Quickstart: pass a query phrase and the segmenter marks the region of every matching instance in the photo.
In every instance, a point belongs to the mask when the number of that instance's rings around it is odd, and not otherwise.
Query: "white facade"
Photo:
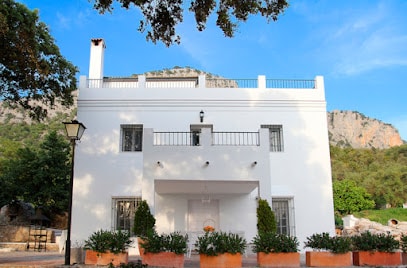
[[[158,233],[175,231],[198,232],[206,225],[213,225],[217,230],[241,232],[249,243],[256,234],[256,207],[258,198],[267,199],[273,208],[280,211],[279,220],[280,230],[297,236],[302,247],[306,237],[318,232],[328,232],[334,234],[334,218],[328,136],[323,78],[318,76],[313,80],[269,80],[260,75],[257,80],[235,81],[256,85],[251,87],[227,88],[205,87],[212,82],[203,75],[195,78],[150,79],[143,76],[125,79],[113,79],[103,78],[103,57],[105,45],[103,39],[94,39],[91,43],[91,63],[89,72],[90,80],[83,76],[80,79],[78,102],[78,118],[87,128],[76,149],[72,225],[72,243],[86,239],[91,233],[99,229],[117,228],[117,209],[115,200],[139,198],[146,199],[157,221],[156,225]],[[124,129],[142,128],[142,141],[140,151],[127,151]],[[282,85],[277,88],[266,88],[271,83]],[[281,211],[277,204],[287,205]],[[275,126],[281,131],[274,136]],[[278,148],[271,148],[277,142]]]

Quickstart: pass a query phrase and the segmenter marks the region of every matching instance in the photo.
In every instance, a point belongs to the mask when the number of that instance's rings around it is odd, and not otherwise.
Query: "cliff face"
[[[398,130],[391,125],[380,121],[379,120],[370,118],[358,112],[346,111],[339,111],[335,110],[327,114],[329,138],[331,144],[342,147],[365,148],[371,148],[384,149],[389,147],[402,145],[403,141],[400,136]]]

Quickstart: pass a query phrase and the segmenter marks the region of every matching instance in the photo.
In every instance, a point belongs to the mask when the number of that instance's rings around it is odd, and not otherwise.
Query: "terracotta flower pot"
[[[148,253],[143,252],[145,253],[142,256],[142,262],[143,264],[147,264],[148,266],[161,267],[166,267],[183,268],[184,266],[184,254],[176,254],[173,252]]]
[[[217,256],[209,256],[204,254],[200,254],[200,268],[237,268],[242,267],[242,257],[240,253],[235,254],[225,253],[224,254],[220,254]]]
[[[313,251],[307,251],[306,254],[306,266],[311,267],[317,267],[348,266],[352,266],[352,252],[342,253],[323,252]]]
[[[402,265],[407,265],[407,253],[406,252],[402,252],[401,254],[402,260]]]
[[[360,266],[390,266],[401,265],[401,252],[382,252],[372,251],[374,252],[366,251],[355,251],[357,252],[353,252],[353,265]]]
[[[108,252],[104,253],[100,253],[92,250],[86,250],[85,263],[85,264],[92,265],[109,265],[111,262],[114,266],[118,266],[122,263],[127,264],[128,262],[128,252],[115,254],[113,253]]]
[[[300,253],[296,252],[280,253],[270,253],[258,252],[257,255],[257,263],[259,267],[300,267]]]

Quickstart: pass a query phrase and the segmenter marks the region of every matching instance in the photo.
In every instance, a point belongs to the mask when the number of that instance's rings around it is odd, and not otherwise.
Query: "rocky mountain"
[[[353,111],[341,111],[336,110],[327,113],[329,138],[332,145],[343,147],[364,148],[369,148],[384,149],[389,147],[402,145],[404,143],[397,129],[390,124],[385,123],[379,120],[367,117],[361,113]]]

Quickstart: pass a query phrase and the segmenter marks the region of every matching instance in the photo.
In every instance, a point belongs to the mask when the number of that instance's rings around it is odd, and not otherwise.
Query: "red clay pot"
[[[86,250],[85,263],[85,264],[92,265],[109,265],[111,262],[114,266],[118,266],[122,263],[127,264],[128,262],[128,252],[115,254],[113,253],[108,252],[104,253],[100,253],[92,250]]]
[[[360,266],[392,266],[401,265],[401,252],[382,252],[372,251],[374,252],[366,251],[355,251],[357,252],[353,252],[353,265]]]
[[[270,253],[258,252],[257,255],[257,263],[259,267],[300,267],[300,253],[296,252],[278,253]]]
[[[209,256],[204,254],[200,254],[200,268],[238,268],[242,267],[242,257],[240,253],[235,254],[225,253],[224,254],[220,254],[217,256]]]
[[[147,264],[149,266],[160,267],[164,267],[183,268],[184,266],[184,254],[176,254],[173,252],[148,253],[146,253],[145,251],[142,257],[142,262],[143,264]]]
[[[311,267],[324,267],[345,266],[352,266],[352,252],[342,253],[323,252],[313,251],[307,251],[306,254],[306,266]]]

